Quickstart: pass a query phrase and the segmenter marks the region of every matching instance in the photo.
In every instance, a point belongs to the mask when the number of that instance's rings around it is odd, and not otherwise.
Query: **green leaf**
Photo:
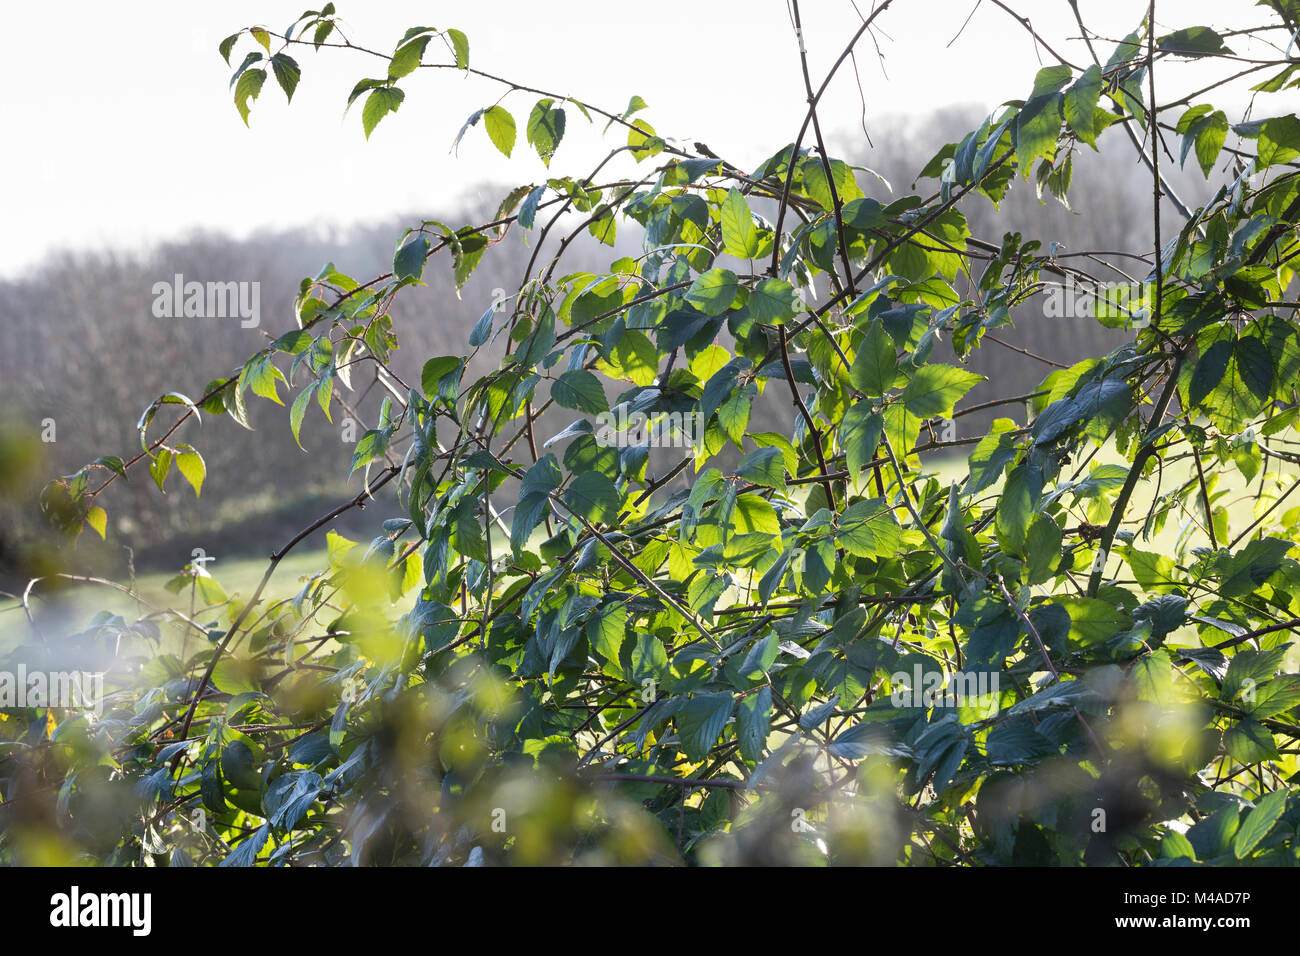
[[[391,433],[388,429],[372,429],[366,431],[358,441],[351,461],[350,474],[360,467],[383,457],[387,449]]]
[[[1244,765],[1249,765],[1268,760],[1275,760],[1280,758],[1273,735],[1261,724],[1251,719],[1241,719],[1224,733],[1224,744],[1227,751],[1235,760]]]
[[[1255,848],[1270,832],[1281,817],[1285,809],[1289,791],[1285,789],[1279,789],[1270,793],[1258,801],[1256,805],[1243,819],[1233,841],[1233,854],[1239,860],[1249,855]]]
[[[850,373],[850,379],[854,387],[869,397],[880,397],[891,389],[897,376],[897,360],[894,343],[879,320],[874,320],[871,324],[865,337],[857,350]]]
[[[843,207],[842,216],[846,225],[863,232],[884,227],[886,223],[881,204],[877,200],[867,197],[863,197],[847,202]]]
[[[318,387],[317,383],[313,382],[301,391],[292,404],[290,411],[290,423],[295,442],[299,448],[303,447],[300,440],[300,430],[308,406]]]
[[[180,444],[176,455],[175,463],[178,470],[195,491],[196,499],[200,496],[202,485],[206,475],[206,468],[204,460],[200,453],[189,444]]]
[[[260,68],[246,71],[240,76],[235,89],[234,96],[235,105],[246,126],[248,126],[249,105],[248,100],[257,100],[266,78],[266,71]]]
[[[1031,584],[1045,581],[1056,568],[1061,558],[1062,533],[1058,524],[1049,516],[1042,514],[1036,514],[1031,521],[1025,536],[1024,553],[1027,565],[1026,570],[1026,581]]]
[[[723,202],[720,209],[723,244],[724,250],[730,255],[743,259],[752,259],[757,254],[759,242],[758,232],[748,205],[743,195],[732,186]]]
[[[1022,555],[1029,527],[1039,506],[1042,483],[1040,471],[1023,463],[1010,471],[996,510],[995,528],[999,542],[1004,550],[1014,555]]]
[[[1044,67],[1037,71],[1033,88],[1030,99],[1054,94],[1060,91],[1070,80],[1073,74],[1072,69],[1068,66],[1062,64],[1057,66]]]
[[[751,646],[741,663],[738,670],[740,676],[751,680],[760,678],[769,671],[776,658],[778,651],[778,639],[776,634],[772,633],[765,638],[757,641]]]
[[[551,396],[560,406],[586,413],[598,414],[609,410],[607,399],[599,381],[594,374],[584,369],[576,369],[563,373],[551,386]]]
[[[1258,719],[1268,718],[1288,711],[1300,704],[1300,679],[1294,676],[1284,675],[1268,681],[1256,691],[1255,700],[1247,705],[1251,717]]]
[[[655,134],[653,127],[644,120],[639,119],[632,122],[628,131],[627,144],[635,161],[640,162],[662,152],[665,144],[663,140]]]
[[[454,263],[453,276],[458,292],[461,290],[481,260],[487,247],[487,242],[482,236],[469,234],[464,230],[457,232],[457,241],[453,246],[453,259]]]
[[[1080,596],[1060,596],[1054,600],[1070,615],[1070,639],[1084,646],[1096,645],[1103,642],[1131,624],[1128,614],[1105,600]]]
[[[772,505],[765,499],[756,494],[745,493],[737,496],[731,524],[731,531],[739,535],[763,532],[772,535],[780,534],[780,524]]]
[[[609,351],[609,357],[598,361],[597,366],[602,372],[612,378],[625,379],[639,386],[651,386],[658,376],[659,352],[643,332],[633,329],[625,331]]]
[[[685,297],[696,308],[708,316],[716,316],[725,312],[736,298],[739,286],[735,273],[723,268],[713,268],[698,277],[692,284]]]
[[[802,310],[803,306],[792,284],[784,279],[769,277],[758,283],[750,293],[747,304],[750,313],[757,322],[774,325],[783,324]]]
[[[786,489],[784,457],[780,448],[769,447],[756,450],[743,458],[737,467],[738,476],[752,483],[782,491]]]
[[[398,79],[411,73],[420,66],[424,51],[432,37],[426,33],[401,46],[395,51],[388,69],[388,75],[390,80]]]
[[[1189,402],[1193,405],[1199,405],[1216,389],[1226,373],[1228,363],[1231,357],[1233,344],[1230,339],[1220,339],[1202,352],[1194,367],[1189,386]]]
[[[883,429],[883,420],[881,415],[873,409],[870,402],[864,400],[851,407],[844,415],[840,430],[840,443],[846,454],[849,472],[855,477],[866,464],[874,459]]]
[[[716,693],[698,694],[690,698],[681,708],[676,717],[682,748],[691,761],[701,761],[717,742],[732,712],[734,701],[731,692]]]
[[[597,472],[587,471],[576,477],[564,492],[563,499],[570,510],[592,523],[608,522],[617,516],[621,499],[618,492],[608,477]]]
[[[1197,125],[1194,137],[1194,149],[1198,163],[1207,179],[1224,144],[1228,130],[1227,116],[1220,110],[1216,110]],[[1186,142],[1183,155],[1186,156]]]
[[[1095,122],[1096,110],[1102,86],[1101,70],[1094,64],[1088,68],[1076,82],[1065,93],[1063,106],[1065,120],[1081,141],[1095,148],[1096,137],[1099,131]]]
[[[418,281],[421,277],[430,245],[428,237],[418,234],[415,238],[401,246],[395,254],[393,264],[393,276],[399,281]]]
[[[127,475],[124,463],[121,458],[114,456],[102,456],[95,459],[92,465],[105,467],[112,471],[120,477],[125,479]]]
[[[296,61],[285,53],[279,53],[271,58],[272,68],[277,81],[285,93],[287,101],[291,101],[301,77],[301,71]]]
[[[164,482],[170,470],[173,458],[173,452],[168,448],[164,447],[159,449],[158,454],[150,460],[149,469],[151,475],[160,491],[164,491]]]
[[[218,865],[222,867],[251,867],[269,838],[270,832],[270,822],[263,824],[249,836],[242,840]]]
[[[491,141],[506,157],[510,157],[516,140],[517,131],[513,115],[503,107],[495,105],[486,110],[483,115],[486,129]]]
[[[881,499],[870,499],[857,502],[847,508],[840,517],[835,537],[836,543],[857,557],[892,557],[897,554],[902,541],[901,530],[888,504]]]
[[[886,406],[882,412],[884,436],[888,441],[897,457],[904,458],[911,454],[917,440],[922,422],[921,418],[909,412],[903,404],[894,403]]]
[[[737,739],[742,756],[747,760],[757,762],[762,759],[770,729],[770,713],[772,706],[772,691],[770,686],[765,685],[756,691],[741,698],[737,708]]]
[[[469,43],[467,37],[462,31],[453,28],[446,31],[447,35],[452,42],[456,67],[460,69],[467,69],[469,64]]]
[[[596,613],[589,618],[586,625],[586,631],[593,649],[616,667],[621,677],[620,651],[625,638],[629,615],[625,605],[618,603],[607,603]]]
[[[312,42],[317,50],[328,38],[335,28],[334,20],[324,20],[317,25],[313,35]]]
[[[1230,701],[1236,700],[1238,696],[1257,698],[1258,685],[1271,677],[1277,670],[1285,650],[1274,649],[1267,651],[1259,651],[1249,648],[1243,648],[1234,655],[1222,682],[1220,693],[1222,699]],[[1241,694],[1244,689],[1249,694]]]
[[[527,140],[534,148],[545,165],[549,166],[550,161],[563,137],[565,129],[565,113],[563,109],[554,107],[554,100],[548,98],[538,101],[531,112],[526,129]]]
[[[1034,161],[1040,157],[1050,159],[1054,156],[1056,142],[1062,120],[1062,96],[1058,92],[1031,98],[1022,108],[1017,117],[1015,129],[1016,162],[1023,176],[1027,177]]]
[[[1196,857],[1195,851],[1190,842],[1183,834],[1175,830],[1170,829],[1165,831],[1160,846],[1162,859],[1186,859],[1194,861]]]
[[[1258,142],[1257,168],[1263,169],[1273,165],[1290,162],[1300,156],[1300,119],[1292,114],[1267,120],[1261,125]]]
[[[219,45],[219,53],[223,58],[227,65],[229,65],[231,52],[238,39],[239,34],[237,33],[224,38]]]
[[[1232,51],[1225,45],[1221,36],[1212,28],[1205,26],[1194,26],[1179,30],[1158,39],[1157,45],[1160,50],[1167,53],[1191,58],[1219,54],[1231,55]]]
[[[1197,858],[1203,861],[1208,861],[1229,852],[1240,823],[1238,807],[1234,804],[1228,804],[1221,807],[1199,821],[1187,831],[1186,837],[1194,850]]]
[[[717,422],[729,439],[739,447],[742,443],[749,421],[755,387],[750,384],[732,394],[717,410]]]
[[[88,509],[84,520],[88,524],[98,533],[102,540],[106,539],[107,519],[107,513],[101,506],[93,506]]]
[[[964,494],[975,495],[993,485],[1000,478],[1005,466],[1016,457],[1016,437],[1013,433],[1017,427],[1012,419],[1000,418],[994,421],[988,434],[981,438],[969,458],[969,476],[963,489]]]
[[[543,493],[523,495],[514,510],[511,522],[511,549],[517,556],[521,553],[533,531],[547,515],[550,504],[547,494]]]
[[[248,387],[258,396],[282,404],[278,394],[278,382],[284,382],[283,373],[276,367],[268,353],[259,353],[247,362],[240,373],[239,388]]]
[[[223,693],[234,695],[245,693],[261,693],[261,688],[254,678],[255,671],[249,664],[226,656],[218,661],[212,673],[211,682]]]
[[[404,98],[404,92],[396,87],[380,87],[373,90],[367,98],[363,108],[362,119],[365,136],[367,140],[378,124],[388,113],[396,111],[400,106]]]
[[[920,367],[899,396],[911,414],[924,418],[950,415],[956,402],[976,384],[986,380],[983,376],[952,366],[932,364]]]

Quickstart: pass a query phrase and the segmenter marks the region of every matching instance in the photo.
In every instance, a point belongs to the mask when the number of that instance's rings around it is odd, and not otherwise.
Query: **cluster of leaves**
[[[1102,64],[1042,68],[1025,100],[1012,101],[924,167],[934,191],[881,201],[865,194],[856,167],[795,141],[749,172],[654,134],[636,97],[618,114],[543,93],[527,116],[526,139],[549,166],[565,134],[566,106],[627,133],[610,158],[635,164],[623,177],[552,178],[511,190],[491,223],[458,228],[429,220],[400,237],[390,273],[362,283],[329,264],[299,289],[298,325],[192,400],[166,395],[140,420],[144,451],[129,462],[105,458],[49,487],[46,507],[69,528],[106,526],[97,493],[141,462],[162,486],[173,460],[198,492],[202,458],[168,437],[191,417],[226,414],[247,427],[246,394],[287,401],[294,439],[314,400],[325,415],[369,368],[389,394],[349,461],[366,486],[346,507],[390,500],[399,511],[367,546],[330,534],[329,564],[285,602],[227,596],[200,566],[177,578],[203,609],[167,624],[186,639],[156,650],[103,716],[28,729],[22,747],[45,753],[66,832],[87,825],[85,806],[113,780],[134,795],[103,855],[114,862],[429,862],[635,860],[1005,863],[1294,861],[1300,681],[1290,634],[1300,623],[1300,563],[1292,555],[1300,511],[1271,489],[1250,525],[1232,528],[1230,481],[1265,484],[1270,464],[1294,463],[1300,340],[1286,296],[1300,252],[1300,122],[1293,113],[1233,125],[1209,103],[1157,105],[1150,91],[1156,65],[1231,56],[1221,34],[1201,26],[1154,38],[1144,21]],[[1150,319],[1117,351],[1053,370],[1031,396],[1003,396],[989,404],[1031,408],[1028,422],[999,418],[975,441],[944,439],[940,427],[981,379],[962,362],[1053,281],[1099,284],[1079,263],[1015,232],[991,243],[971,235],[960,203],[999,199],[1021,178],[1065,202],[1080,147],[1130,148],[1111,128],[1127,130],[1156,177],[1166,134],[1225,184],[1150,250],[1132,252],[1151,301]],[[472,327],[465,354],[429,357],[418,383],[405,383],[388,365],[398,340],[387,307],[444,253],[461,285],[493,244],[517,229],[539,249],[517,289]],[[245,34],[256,43],[231,81],[244,119],[270,68],[290,98],[302,74],[286,48],[341,46],[332,3],[277,35],[256,27],[222,42],[225,58]],[[404,100],[398,84],[422,65],[472,71],[463,34],[416,27],[387,56],[387,75],[357,83],[366,135]],[[612,246],[619,221],[639,228],[644,249],[600,272],[561,273],[562,255],[583,232]],[[620,440],[605,422],[697,415],[698,439],[678,452]],[[517,122],[500,101],[471,114],[456,142],[478,126],[509,157]],[[750,429],[760,401],[795,410],[788,435]],[[966,454],[966,476],[945,487],[926,465],[937,452]],[[1300,85],[1299,63],[1253,88],[1264,96]],[[1171,518],[1186,525],[1173,554],[1150,543]],[[163,439],[145,433],[164,404],[181,412]],[[1145,516],[1129,509],[1138,483],[1160,485]],[[1295,4],[1273,3],[1274,30],[1294,31]],[[337,508],[274,554],[267,577],[291,547],[332,520]],[[477,379],[466,371],[480,353],[500,362]],[[944,701],[973,678],[988,694]],[[424,63],[433,40],[446,41],[448,61]],[[105,617],[95,627],[121,637],[132,625]],[[566,234],[549,261],[539,254],[555,229]],[[539,448],[535,424],[563,420]]]

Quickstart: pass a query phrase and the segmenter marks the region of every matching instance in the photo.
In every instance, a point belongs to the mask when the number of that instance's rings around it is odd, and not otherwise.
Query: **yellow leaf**
[[[107,516],[105,511],[102,507],[94,506],[88,510],[84,521],[93,528],[99,535],[104,540],[106,536],[106,528]]]

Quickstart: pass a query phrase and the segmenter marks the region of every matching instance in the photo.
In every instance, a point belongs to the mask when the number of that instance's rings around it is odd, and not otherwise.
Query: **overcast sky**
[[[233,106],[218,41],[241,27],[260,23],[282,32],[308,0],[230,0],[202,5],[165,0],[7,4],[0,48],[0,79],[9,146],[4,151],[0,276],[16,276],[55,248],[135,248],[202,228],[244,235],[256,228],[366,221],[400,212],[446,210],[467,187],[492,179],[507,183],[539,180],[546,172],[523,143],[522,126],[537,96],[515,92],[504,101],[520,122],[519,142],[511,162],[498,155],[481,127],[468,133],[455,158],[448,148],[468,114],[498,99],[501,86],[448,71],[423,70],[402,82],[408,99],[366,142],[358,109],[343,117],[347,94],[359,77],[377,74],[375,59],[352,51],[293,49],[304,75],[291,108],[270,79],[245,128]],[[704,3],[658,4],[588,0],[476,0],[472,2],[337,2],[351,40],[389,52],[407,26],[457,27],[469,36],[472,66],[618,111],[637,93],[650,105],[643,115],[664,136],[704,141],[735,164],[748,168],[792,140],[802,117],[804,95],[787,5],[781,0],[714,0]],[[927,113],[944,105],[972,103],[986,110],[1027,94],[1036,67],[1054,62],[991,0],[895,0],[876,22],[886,78],[870,41],[863,39],[857,60],[868,116]],[[871,0],[804,0],[801,9],[816,84],[871,6]],[[1269,22],[1250,0],[1161,0],[1156,17],[1161,27]],[[824,121],[840,144],[861,135],[859,90],[852,70],[843,69],[825,100]],[[589,129],[570,109],[568,136],[552,165],[552,173],[583,175],[602,151],[601,124]],[[1139,24],[1146,0],[1079,0],[1086,21],[1103,35],[1119,38]],[[1053,42],[1078,33],[1067,0],[1010,0]],[[1089,62],[1080,42],[1067,40],[1056,49],[1075,62]],[[244,37],[233,62],[252,46]],[[975,9],[957,42],[946,46]]]

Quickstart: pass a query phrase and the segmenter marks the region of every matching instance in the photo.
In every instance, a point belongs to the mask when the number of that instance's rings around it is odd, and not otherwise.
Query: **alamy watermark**
[[[705,426],[702,414],[695,412],[662,412],[651,415],[638,411],[628,412],[626,405],[621,405],[614,411],[597,414],[595,440],[602,447],[626,447],[641,446],[677,448],[694,448],[704,442]]]
[[[909,673],[900,671],[891,675],[892,692],[890,700],[895,707],[940,708],[973,707],[981,709],[996,709],[999,702],[999,674],[995,672],[957,672],[950,674],[937,670],[925,671],[918,662]]]
[[[158,318],[240,318],[241,327],[252,328],[260,325],[260,281],[199,282],[187,280],[178,272],[171,282],[160,281],[151,286],[153,295],[152,314]]]
[[[15,670],[0,670],[0,710],[47,707],[90,710],[98,716],[102,714],[104,674],[100,672],[66,671],[28,671],[25,664],[20,663]]]
[[[1064,284],[1050,286],[1045,292],[1044,315],[1049,318],[1083,318],[1116,319],[1125,328],[1138,329],[1147,327],[1150,323],[1154,299],[1154,286],[1147,283],[1100,283],[1087,287],[1077,284],[1072,274],[1068,275]]]
[[[136,937],[151,935],[151,897],[150,892],[81,892],[79,885],[72,885],[68,893],[56,893],[50,897],[50,926],[57,928],[129,928]]]

